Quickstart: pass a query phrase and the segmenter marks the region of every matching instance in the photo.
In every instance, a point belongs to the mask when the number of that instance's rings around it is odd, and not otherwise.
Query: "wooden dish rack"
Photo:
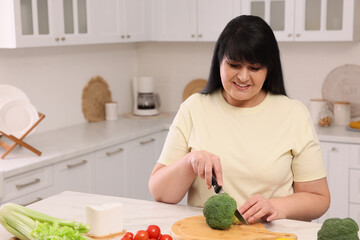
[[[23,135],[19,138],[16,137],[12,135],[9,135],[1,131],[0,132],[2,135],[1,137],[6,137],[6,138],[11,140],[13,143],[12,145],[8,145],[8,144],[0,140],[0,147],[4,148],[7,150],[6,151],[1,157],[1,159],[4,159],[17,145],[22,146],[28,149],[33,152],[39,156],[41,155],[41,152],[25,142],[23,140],[45,117],[45,115],[41,113],[37,113],[39,114],[39,118]]]

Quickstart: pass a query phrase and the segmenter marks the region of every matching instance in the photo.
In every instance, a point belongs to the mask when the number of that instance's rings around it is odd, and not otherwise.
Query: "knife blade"
[[[214,175],[212,177],[212,185],[216,194],[225,193],[225,192],[222,187],[218,185],[217,181]],[[249,225],[249,224],[238,210],[237,208],[234,214],[235,216],[242,224]]]

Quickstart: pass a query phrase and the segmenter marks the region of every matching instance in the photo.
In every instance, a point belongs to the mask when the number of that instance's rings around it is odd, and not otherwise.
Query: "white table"
[[[134,233],[139,230],[146,229],[148,225],[155,224],[161,228],[162,233],[169,233],[173,223],[183,218],[198,215],[202,215],[202,208],[179,205],[174,205],[155,202],[133,199],[83,193],[66,191],[43,200],[28,206],[30,208],[55,217],[71,220],[85,222],[86,221],[85,208],[88,205],[92,205],[115,202],[122,202],[124,211],[124,229]],[[271,231],[292,233],[297,235],[299,240],[317,240],[317,232],[320,228],[322,224],[290,220],[277,220],[270,223],[265,224],[266,228]],[[9,240],[12,236],[0,224],[0,240]]]

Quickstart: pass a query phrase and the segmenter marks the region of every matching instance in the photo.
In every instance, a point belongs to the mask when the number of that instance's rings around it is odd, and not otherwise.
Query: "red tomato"
[[[164,234],[164,236],[163,234],[159,240],[173,240],[171,236],[166,234]]]
[[[133,239],[134,235],[132,232],[126,232],[123,237],[127,237],[131,240]]]
[[[161,231],[159,227],[156,225],[149,225],[146,231],[148,232],[149,236],[149,238],[153,238],[157,239],[159,236]]]
[[[156,238],[151,238],[148,240],[159,240]]]
[[[124,236],[120,239],[123,240],[131,240],[133,239],[126,236]]]
[[[148,231],[143,230],[139,230],[135,235],[133,239],[134,240],[149,240],[149,236],[147,232]]]

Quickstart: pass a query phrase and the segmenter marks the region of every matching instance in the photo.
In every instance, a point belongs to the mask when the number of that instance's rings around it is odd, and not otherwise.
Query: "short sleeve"
[[[192,130],[192,125],[191,116],[186,104],[184,101],[181,105],[169,129],[169,131],[164,144],[162,152],[158,161],[160,163],[168,166],[177,160],[181,158],[189,152],[190,152],[190,148],[188,147],[189,137]]]
[[[295,140],[295,147],[292,151],[293,156],[292,169],[295,182],[302,182],[311,181],[319,179],[326,177],[326,170],[324,166],[323,157],[321,148],[315,129],[313,122],[311,119],[308,109],[302,103],[298,102],[299,112],[297,116],[296,124],[294,125],[296,137]]]

